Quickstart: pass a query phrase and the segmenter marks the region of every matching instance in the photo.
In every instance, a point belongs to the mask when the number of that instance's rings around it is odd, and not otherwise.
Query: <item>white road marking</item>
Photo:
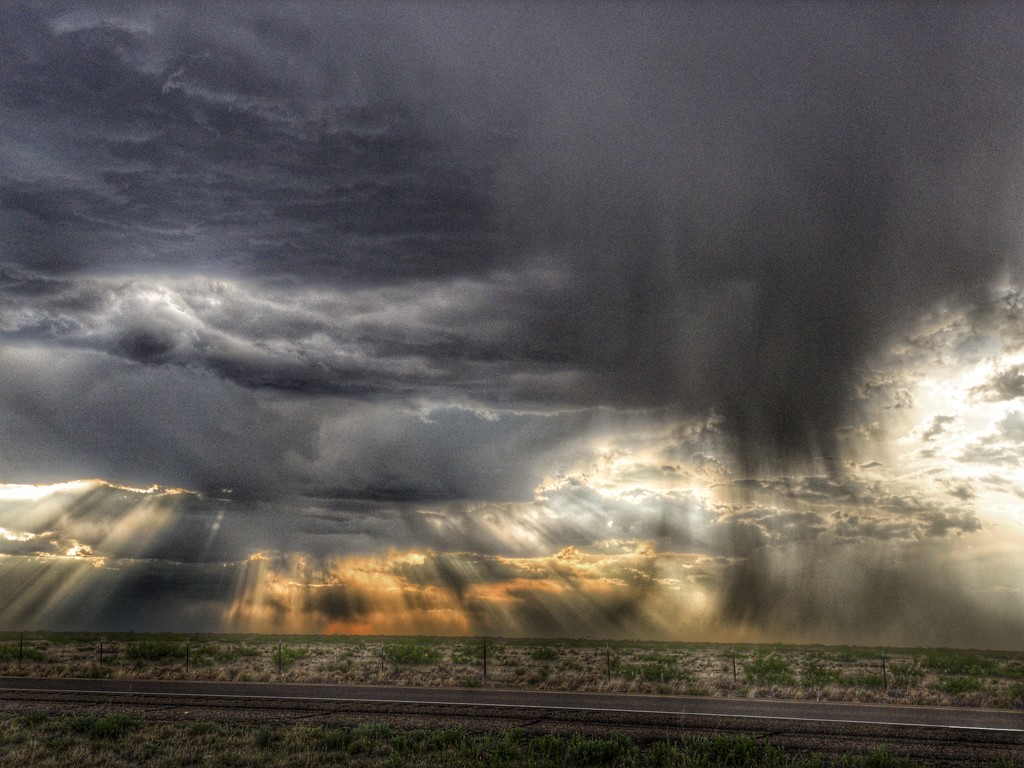
[[[1016,728],[867,720],[769,715],[698,712],[691,712],[681,709],[677,711],[536,704],[486,703],[479,702],[386,698],[319,697],[241,694],[195,693],[178,693],[172,692],[99,690],[68,688],[0,688],[0,692],[61,693],[166,697],[223,699],[261,701],[285,701],[419,705],[514,709],[536,709],[556,711],[571,711],[625,714],[678,715],[764,720],[923,728],[937,729],[1018,733],[1024,733],[1024,728]]]

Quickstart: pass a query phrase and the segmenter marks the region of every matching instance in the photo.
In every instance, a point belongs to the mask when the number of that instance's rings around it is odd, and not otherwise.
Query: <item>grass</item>
[[[0,675],[145,679],[173,679],[370,684],[386,683],[411,686],[485,686],[495,688],[746,697],[805,698],[810,695],[819,700],[1020,708],[1024,681],[1024,652],[913,648],[885,648],[887,675],[883,677],[881,648],[696,643],[583,639],[486,638],[487,674],[483,670],[484,638],[295,636],[225,634],[0,632]]]
[[[802,751],[789,751],[768,741],[745,736],[701,736],[686,734],[674,739],[639,741],[618,733],[595,738],[584,734],[527,734],[521,731],[471,732],[461,728],[399,729],[382,722],[370,722],[346,729],[292,724],[255,724],[201,721],[145,722],[115,712],[76,717],[30,713],[22,717],[0,717],[0,765],[74,766],[78,768],[162,765],[283,766],[318,767],[343,764],[374,768],[390,768],[394,766],[484,768],[513,765],[541,768],[588,768],[596,766],[623,766],[627,768],[678,768],[704,766],[718,768],[923,768],[923,764],[875,748],[865,754],[819,755]]]

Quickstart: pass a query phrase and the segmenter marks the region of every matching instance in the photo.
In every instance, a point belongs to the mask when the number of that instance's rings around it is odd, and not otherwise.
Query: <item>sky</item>
[[[1018,3],[65,3],[4,3],[0,26],[0,628],[535,636],[1024,648],[1024,12]]]

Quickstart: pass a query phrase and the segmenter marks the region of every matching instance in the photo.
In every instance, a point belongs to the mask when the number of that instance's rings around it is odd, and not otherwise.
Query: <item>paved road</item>
[[[195,682],[185,681],[55,679],[38,678],[0,677],[0,697],[6,691],[124,694],[139,696],[177,696],[277,700],[364,702],[528,709],[642,713],[813,722],[851,723],[1024,733],[1024,711],[902,706],[795,701],[761,700],[584,693],[378,686]]]

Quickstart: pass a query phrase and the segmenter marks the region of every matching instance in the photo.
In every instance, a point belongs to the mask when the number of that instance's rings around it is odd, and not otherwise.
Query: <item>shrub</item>
[[[921,666],[915,662],[910,662],[906,663],[895,663],[891,664],[888,671],[894,687],[899,688],[909,688],[919,685],[922,681],[925,673]]]
[[[127,731],[138,726],[138,722],[127,716],[115,714],[79,717],[71,721],[71,727],[74,731],[85,734],[94,739],[117,739]]]
[[[296,647],[288,645],[281,645],[279,651],[275,650],[274,655],[275,662],[277,661],[280,653],[280,663],[282,667],[290,665],[294,663],[298,660],[306,657],[309,652],[308,648],[302,647]]]
[[[786,762],[784,750],[780,747],[746,736],[735,737],[720,735],[711,738],[698,736],[685,736],[678,747],[685,758],[673,764],[686,765],[717,766],[757,766],[767,768],[771,766],[784,766]]]
[[[634,749],[633,743],[627,738],[619,734],[614,734],[608,738],[589,738],[576,734],[570,739],[566,753],[566,764],[571,765],[589,766],[600,765],[619,765],[623,757]]]
[[[838,682],[841,676],[838,670],[829,667],[817,660],[811,660],[805,664],[801,672],[801,683],[806,687],[810,687],[817,688]]]
[[[842,677],[840,682],[845,685],[854,687],[867,688],[884,688],[886,683],[884,676],[880,673],[857,674],[853,674]]]
[[[1024,708],[1024,683],[1015,683],[1006,689],[999,698],[1003,705],[1013,708]]]
[[[994,674],[998,671],[999,665],[994,659],[985,658],[973,653],[965,653],[953,651],[936,651],[924,655],[920,660],[920,665],[926,669],[944,674],[984,676]]]
[[[748,680],[754,683],[765,685],[792,685],[794,681],[791,669],[786,661],[776,654],[768,655],[758,655],[753,659],[744,663],[744,673]]]
[[[684,674],[675,660],[670,657],[657,661],[649,661],[638,663],[626,663],[613,659],[612,666],[614,671],[626,679],[634,679],[654,683],[666,683],[683,678]]]
[[[891,755],[884,746],[872,750],[863,760],[861,764],[864,768],[913,768],[915,762],[907,758]]]
[[[261,726],[257,731],[255,741],[257,746],[262,749],[266,749],[270,747],[274,740],[274,731],[268,726]]]
[[[147,661],[162,661],[176,659],[184,659],[186,654],[186,647],[184,643],[160,640],[150,640],[126,644],[125,654],[127,658],[140,662]]]
[[[441,654],[437,647],[411,643],[389,645],[385,647],[385,658],[392,663],[401,664],[429,664],[439,661]]]
[[[41,711],[33,711],[25,714],[23,718],[23,723],[29,727],[35,726],[45,722],[48,718],[48,713]]]
[[[532,649],[530,656],[533,660],[553,660],[557,658],[559,654],[558,649],[552,646],[543,646]]]
[[[979,692],[985,690],[985,685],[982,680],[974,677],[958,676],[943,680],[936,685],[937,689],[949,694],[957,694]]]
[[[20,652],[22,660],[43,661],[46,657],[44,652],[28,645],[21,647],[19,642],[11,643],[0,643],[0,661],[18,661]]]

